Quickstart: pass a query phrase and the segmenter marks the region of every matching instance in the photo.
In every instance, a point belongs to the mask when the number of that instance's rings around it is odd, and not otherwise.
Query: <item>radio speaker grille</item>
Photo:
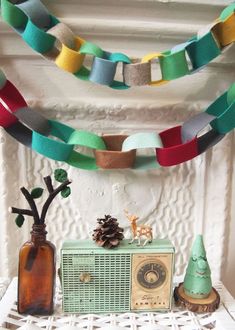
[[[63,290],[63,306],[64,312],[77,313],[86,313],[91,312],[100,313],[109,311],[116,312],[123,312],[130,309],[131,265],[131,254],[98,254],[94,255],[88,254],[72,254],[70,253],[62,253],[62,268]],[[85,273],[90,275],[90,281],[87,283],[80,281],[80,275]]]

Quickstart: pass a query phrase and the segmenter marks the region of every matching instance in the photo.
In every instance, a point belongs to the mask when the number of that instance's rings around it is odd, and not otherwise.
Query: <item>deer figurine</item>
[[[138,226],[136,222],[136,221],[140,218],[135,215],[131,215],[127,210],[124,210],[126,216],[128,220],[129,220],[131,224],[132,236],[133,236],[131,241],[128,243],[131,244],[137,239],[138,241],[138,246],[139,246],[142,244],[140,243],[142,235],[143,236],[147,237],[146,238],[145,242],[143,244],[144,247],[147,243],[147,242],[151,243],[153,238],[152,231],[152,227],[147,225],[140,225]]]

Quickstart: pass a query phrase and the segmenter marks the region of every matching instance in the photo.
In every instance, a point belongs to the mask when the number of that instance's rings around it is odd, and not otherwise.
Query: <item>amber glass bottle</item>
[[[50,242],[46,240],[46,235],[45,224],[35,225],[34,223],[31,233],[31,240],[25,243],[22,247],[19,254],[18,283],[18,312],[22,314],[39,315],[49,315],[53,313],[53,302],[55,279],[55,246]]]

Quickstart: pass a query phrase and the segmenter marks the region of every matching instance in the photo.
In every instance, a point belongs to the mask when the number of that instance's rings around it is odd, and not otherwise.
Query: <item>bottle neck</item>
[[[46,237],[47,231],[45,230],[46,226],[45,224],[39,225],[37,225],[33,224],[31,234],[31,240],[34,241],[45,241],[46,239]]]

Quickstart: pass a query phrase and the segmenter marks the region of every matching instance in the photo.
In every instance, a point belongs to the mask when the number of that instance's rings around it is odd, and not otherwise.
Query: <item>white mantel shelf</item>
[[[20,327],[32,324],[38,326],[38,330],[43,329],[53,329],[68,325],[72,316],[74,325],[78,330],[85,329],[94,330],[92,329],[109,330],[123,330],[127,329],[136,330],[203,330],[207,329],[222,330],[235,330],[235,301],[221,282],[215,286],[221,297],[221,303],[219,308],[216,312],[209,314],[197,314],[183,310],[178,310],[175,306],[171,311],[163,313],[152,313],[148,312],[144,313],[102,314],[97,315],[93,314],[71,315],[68,314],[64,315],[61,310],[61,296],[59,288],[57,286],[55,301],[56,302],[54,315],[48,317],[26,316],[19,315],[16,310],[17,278],[14,278],[0,301],[0,325],[1,329],[16,329]],[[178,283],[177,278],[174,283]],[[1,287],[1,278],[0,285]]]

